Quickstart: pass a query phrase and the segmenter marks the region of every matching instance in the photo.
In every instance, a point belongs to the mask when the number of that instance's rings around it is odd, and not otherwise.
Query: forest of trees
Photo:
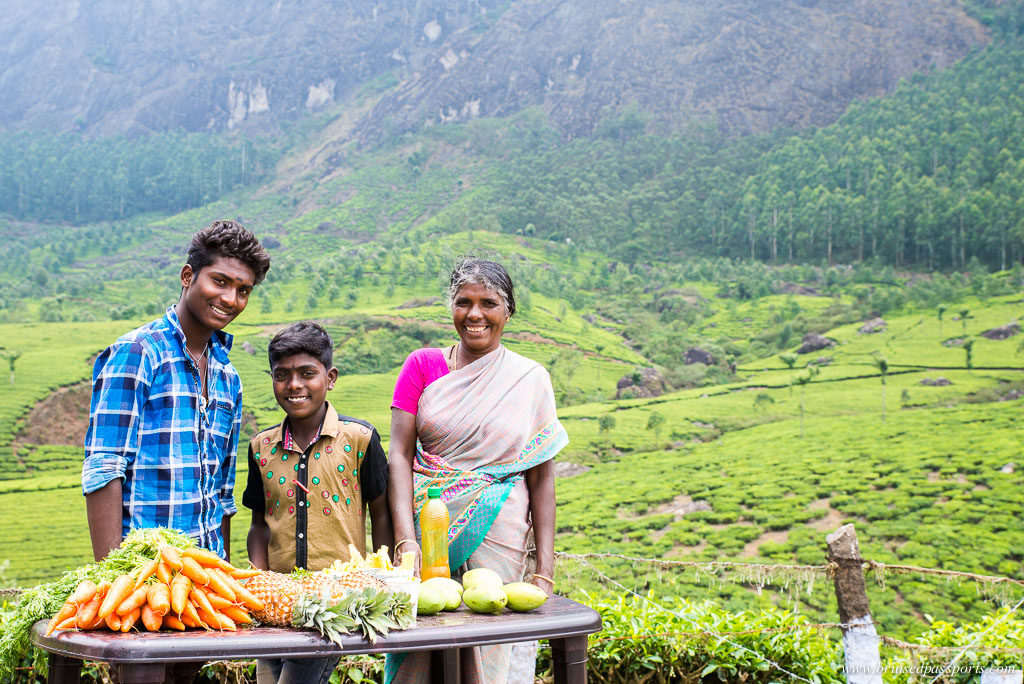
[[[912,270],[964,271],[976,264],[1003,271],[1024,258],[1024,2],[977,0],[968,7],[994,29],[994,41],[949,69],[912,77],[888,96],[855,103],[839,121],[825,128],[733,138],[723,136],[713,121],[695,121],[683,132],[662,131],[634,106],[609,115],[591,137],[564,141],[538,110],[527,110],[510,119],[481,119],[468,124],[436,126],[376,148],[349,152],[352,167],[395,166],[395,150],[415,149],[400,165],[413,174],[392,174],[403,190],[413,189],[431,174],[431,166],[460,165],[457,174],[484,191],[474,195],[473,206],[422,202],[415,211],[436,213],[445,230],[489,229],[599,249],[628,264],[699,257],[752,260],[773,264],[877,264]],[[142,212],[175,212],[206,203],[265,177],[282,145],[210,134],[163,133],[131,139],[0,132],[0,213],[17,220],[95,225],[115,243],[136,229],[124,219]],[[51,271],[93,250],[92,235],[68,230],[36,266]],[[436,164],[429,150],[438,141],[457,144],[466,156]],[[7,247],[27,257],[39,242],[15,231]],[[391,208],[376,213],[389,218],[409,209],[390,198]],[[370,224],[386,232],[390,218]]]
[[[175,212],[209,203],[227,192],[262,179],[277,155],[267,145],[240,138],[230,138],[213,134],[173,131],[134,138],[112,137],[89,139],[73,134],[59,135],[41,132],[0,133],[0,212],[21,220],[64,221],[75,223],[120,219],[144,212]]]
[[[1024,255],[1024,42],[1009,36],[947,71],[913,77],[890,96],[854,104],[836,124],[822,129],[724,141],[710,128],[698,128],[679,136],[645,135],[643,114],[632,110],[608,120],[596,138],[556,146],[544,132],[535,130],[499,166],[492,210],[503,230],[578,242],[610,251],[628,262],[659,256],[724,256],[778,263],[851,263],[874,259],[902,268],[963,270],[973,256],[992,268],[1005,269]]]

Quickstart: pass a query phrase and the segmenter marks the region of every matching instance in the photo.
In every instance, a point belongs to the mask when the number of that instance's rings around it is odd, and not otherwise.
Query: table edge
[[[287,657],[313,657],[344,654],[389,653],[444,649],[541,640],[559,640],[576,638],[600,631],[602,624],[600,615],[590,607],[574,604],[579,607],[569,615],[557,613],[549,614],[541,625],[532,629],[523,629],[523,623],[513,622],[506,623],[496,622],[498,632],[483,634],[470,629],[469,636],[462,636],[457,626],[429,626],[393,632],[374,644],[355,634],[344,637],[341,647],[323,638],[313,630],[283,628],[274,634],[276,641],[265,647],[250,642],[232,643],[232,633],[190,633],[193,651],[182,659],[182,648],[189,648],[188,639],[175,641],[180,633],[147,634],[145,639],[110,639],[111,634],[104,633],[106,638],[93,638],[89,632],[56,632],[48,637],[42,635],[47,622],[41,619],[32,628],[32,643],[45,651],[80,660],[93,660],[114,663],[147,662],[157,663]]]

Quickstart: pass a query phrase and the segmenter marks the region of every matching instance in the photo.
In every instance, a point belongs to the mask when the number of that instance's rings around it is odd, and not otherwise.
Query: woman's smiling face
[[[453,322],[464,349],[477,358],[492,351],[498,347],[504,326],[509,317],[506,306],[501,294],[481,284],[469,283],[460,287],[452,301]]]

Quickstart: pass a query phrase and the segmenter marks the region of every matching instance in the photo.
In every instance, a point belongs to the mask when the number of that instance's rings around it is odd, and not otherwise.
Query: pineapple
[[[295,601],[306,592],[303,587],[292,575],[268,571],[264,571],[245,581],[245,587],[264,603],[264,609],[259,611],[252,611],[252,615],[263,624],[274,626],[285,627],[292,625],[292,608]]]
[[[348,544],[349,557],[348,561],[336,560],[327,570],[336,573],[343,573],[368,569],[376,569],[389,571],[394,569],[389,556],[389,548],[385,545],[380,547],[376,552],[369,554],[364,558],[354,544]]]
[[[339,642],[341,634],[349,633],[352,628],[358,628],[372,643],[376,642],[378,633],[386,635],[390,629],[406,629],[414,623],[411,604],[408,595],[388,593],[385,583],[368,573],[360,571],[339,574],[299,572],[289,574],[262,572],[248,580],[245,586],[265,603],[263,611],[254,611],[253,616],[266,625],[314,628],[332,641]]]
[[[385,583],[368,572],[360,571],[339,574],[323,572],[312,573],[299,579],[306,589],[325,598],[334,599],[340,598],[354,590],[360,590],[366,588],[371,588],[378,592],[384,592],[387,588]]]

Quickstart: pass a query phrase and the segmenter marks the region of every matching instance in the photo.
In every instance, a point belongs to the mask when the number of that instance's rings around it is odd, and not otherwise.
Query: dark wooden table
[[[569,599],[555,595],[539,608],[528,613],[506,612],[496,616],[474,614],[464,606],[457,611],[419,618],[415,629],[393,632],[373,645],[359,635],[344,637],[341,647],[308,630],[260,627],[229,632],[190,630],[183,632],[139,632],[124,634],[101,630],[87,631],[57,631],[45,637],[46,620],[38,622],[33,627],[33,643],[49,653],[49,682],[56,684],[79,683],[82,660],[103,661],[115,666],[121,684],[146,684],[163,681],[166,666],[170,663],[263,658],[290,658],[429,650],[438,652],[444,682],[459,682],[459,647],[548,639],[552,649],[555,683],[576,684],[586,681],[587,635],[601,630],[601,618],[595,611]]]

